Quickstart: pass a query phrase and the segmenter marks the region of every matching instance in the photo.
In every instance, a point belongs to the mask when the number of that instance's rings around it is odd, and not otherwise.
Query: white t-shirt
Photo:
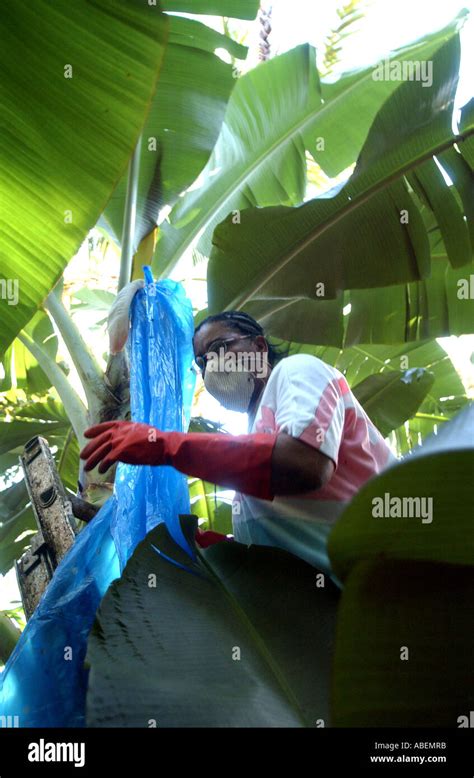
[[[262,500],[236,492],[232,508],[234,538],[241,543],[276,546],[290,551],[329,575],[340,584],[331,568],[326,548],[326,542],[329,531],[350,500],[367,480],[398,460],[395,456],[350,389],[342,373],[318,358],[307,354],[298,354],[284,358],[273,368],[261,397],[254,421],[248,432],[286,432],[319,450],[332,459],[336,466],[333,475],[323,488],[297,496],[276,496],[273,501]]]

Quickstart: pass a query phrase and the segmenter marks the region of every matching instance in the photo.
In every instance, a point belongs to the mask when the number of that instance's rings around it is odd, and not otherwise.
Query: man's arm
[[[285,433],[257,433],[237,436],[208,433],[164,432],[141,422],[111,421],[96,425],[85,431],[85,437],[94,439],[80,452],[81,458],[87,460],[84,468],[86,472],[98,465],[99,473],[106,472],[113,462],[120,461],[132,464],[171,465],[182,472],[263,499],[272,499],[277,494],[296,494],[311,491],[324,485],[332,474],[334,467],[332,460],[311,446]]]
[[[272,454],[271,468],[272,472],[271,476],[272,490],[275,495],[294,495],[322,488],[333,475],[335,468],[333,460],[312,446],[286,433],[279,433]]]

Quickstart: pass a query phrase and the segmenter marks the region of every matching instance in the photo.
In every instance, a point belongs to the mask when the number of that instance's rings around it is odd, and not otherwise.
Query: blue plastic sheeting
[[[192,307],[188,304],[179,284],[166,280],[156,285],[150,284],[136,295],[132,304],[132,331],[127,342],[131,374],[131,408],[133,421],[148,423],[165,431],[186,430],[189,424],[191,403],[195,384],[195,375],[191,369],[193,354],[192,344],[193,324]],[[111,530],[119,555],[122,570],[137,544],[158,523],[165,522],[176,542],[191,555],[194,553],[187,543],[180,528],[178,514],[190,512],[187,482],[183,475],[171,467],[142,466],[138,467],[119,465],[115,481],[115,489],[118,497],[117,506],[111,524]]]
[[[88,671],[84,666],[88,637],[99,604],[112,581],[119,576],[136,546],[154,526],[164,521],[173,537],[187,552],[193,554],[180,530],[178,514],[190,512],[187,477],[170,467],[136,466],[118,463],[113,494],[90,523],[80,532],[70,550],[56,569],[54,576],[23,632],[0,677],[0,716],[18,716],[19,727],[84,727]],[[193,322],[192,307],[180,285],[169,280],[154,283],[149,268],[145,268],[146,286],[135,295],[131,309],[132,325],[127,346],[131,368],[130,385],[132,420],[148,423],[162,430],[184,431],[188,428],[195,377],[191,370]]]

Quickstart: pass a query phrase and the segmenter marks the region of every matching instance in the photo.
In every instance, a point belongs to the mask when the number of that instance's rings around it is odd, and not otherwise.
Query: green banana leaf
[[[75,291],[73,297],[76,302],[72,303],[71,308],[73,309],[107,313],[109,311],[111,306],[117,296],[108,291],[100,289],[91,289],[87,287],[82,288],[82,289]]]
[[[199,524],[202,529],[209,529],[224,534],[228,534],[232,533],[232,501],[228,498],[221,497],[222,490],[216,485],[191,477],[188,481],[191,513],[199,519],[205,519],[204,523]]]
[[[32,533],[38,529],[34,514],[30,504],[24,480],[4,489],[0,493],[0,575],[4,575],[13,567],[14,563],[22,554],[25,549],[30,545]]]
[[[163,523],[153,529],[137,547],[119,580],[113,582],[101,603],[89,638],[86,661],[90,668],[87,701],[87,726],[189,727],[202,726],[286,727],[323,726],[328,722],[329,673],[336,608],[340,590],[328,579],[318,584],[317,570],[280,549],[245,545],[227,540],[199,552],[195,564],[171,539]],[[198,520],[191,516],[181,518],[181,525],[192,545]]]
[[[455,269],[451,267],[445,255],[432,255],[430,276],[420,281],[375,289],[353,289],[338,294],[335,299],[276,298],[251,300],[241,308],[259,321],[269,334],[281,339],[348,348],[360,344],[394,344],[453,335],[459,335],[471,332],[474,319],[474,296],[461,295],[461,288],[469,289],[470,278],[474,275],[474,263]],[[348,305],[347,313],[343,311]]]
[[[6,662],[14,649],[16,644],[21,636],[21,632],[16,625],[14,625],[10,617],[10,612],[1,610],[0,613],[0,666]]]
[[[454,147],[456,139],[451,130],[452,107],[457,83],[459,62],[459,40],[457,34],[442,45],[433,56],[434,85],[427,91],[420,82],[404,81],[382,106],[373,123],[354,172],[348,183],[329,198],[320,197],[296,208],[274,207],[242,210],[239,224],[233,223],[231,215],[215,229],[208,271],[209,311],[240,308],[252,300],[312,299],[318,305],[318,292],[322,287],[324,299],[336,298],[341,289],[368,289],[402,284],[428,278],[431,268],[429,236],[422,216],[403,176],[420,168],[437,153]],[[449,220],[449,232],[453,237],[449,262],[457,268],[472,262],[468,230],[462,212],[458,210]],[[469,123],[464,134],[471,138],[474,128]],[[440,187],[449,187],[442,177],[435,182]],[[408,223],[402,223],[401,212],[409,215]],[[380,305],[385,305],[385,295],[380,295]]]
[[[5,350],[28,321],[61,276],[63,270],[101,214],[117,182],[123,174],[144,122],[156,84],[166,42],[167,18],[158,8],[135,0],[104,0],[100,3],[38,0],[34,3],[8,2],[2,9],[0,33],[2,41],[2,115],[7,118],[8,132],[4,133],[1,144],[2,166],[7,173],[3,178],[1,278],[19,280],[19,301],[15,307],[2,302],[2,327],[0,333],[0,354]]]
[[[454,565],[471,565],[474,558],[474,535],[472,517],[472,505],[474,494],[474,403],[470,403],[449,421],[442,425],[438,433],[425,440],[423,445],[399,462],[368,482],[354,498],[328,536],[328,551],[332,566],[340,580],[344,580],[355,565],[362,561],[400,560],[437,562]],[[397,500],[406,501],[405,517],[397,517],[396,510]],[[393,511],[385,509],[387,504],[389,509],[393,498]],[[419,517],[415,515],[418,499]]]
[[[3,525],[10,521],[12,516],[23,509],[24,505],[28,500],[26,485],[24,481],[20,481],[3,490],[1,493],[2,497],[0,503],[0,524]]]
[[[474,275],[474,263],[455,269],[449,264],[435,220],[430,218],[430,212],[421,203],[420,208],[429,236],[432,260],[430,277],[416,282],[377,289],[348,290],[337,294],[335,299],[325,299],[319,296],[312,300],[288,297],[255,298],[241,307],[260,322],[268,334],[281,339],[309,344],[346,347],[358,344],[397,343],[466,333],[471,331],[474,318],[474,295],[460,292],[469,288],[470,280]],[[463,186],[469,197],[464,203],[474,202],[474,177],[471,172],[468,186]],[[195,326],[209,313],[208,309],[199,312],[195,318]],[[474,226],[466,206],[467,226],[471,233]],[[451,149],[458,163],[463,159],[457,150]]]
[[[30,352],[21,341],[16,338],[8,348],[0,361],[3,367],[4,376],[0,381],[0,392],[7,392],[13,388],[24,390],[28,394],[42,394],[50,389],[51,383],[44,372]],[[56,361],[58,346],[58,341],[50,319],[44,311],[37,311],[25,327],[25,331],[52,359]]]
[[[471,332],[474,319],[474,298],[460,296],[461,287],[467,283],[474,272],[474,263],[455,269],[450,266],[445,256],[432,256],[430,277],[414,283],[378,289],[351,290],[348,295],[351,305],[344,345],[349,346],[360,343],[394,343],[413,340],[465,334]]]
[[[171,12],[186,12],[194,14],[201,14],[216,15],[249,20],[254,19],[257,13],[259,5],[259,0],[161,0],[161,5],[163,10]]]
[[[222,61],[214,52],[218,48],[227,49],[234,57],[245,58],[248,49],[196,20],[180,17],[169,17],[169,34],[158,83],[143,130],[140,154],[134,250],[138,249],[140,242],[157,226],[160,208],[174,204],[179,194],[190,186],[207,162],[219,134],[228,100],[235,83],[232,66]],[[127,182],[126,173],[116,188],[104,212],[104,218],[117,242],[121,241]]]
[[[213,230],[228,214],[251,206],[294,205],[303,202],[306,186],[306,151],[310,152],[328,176],[334,177],[355,162],[376,114],[385,100],[397,89],[399,83],[389,80],[373,80],[374,67],[345,74],[335,83],[320,82],[316,66],[316,52],[311,46],[303,45],[261,64],[239,78],[230,99],[220,137],[202,176],[202,184],[187,193],[171,211],[168,222],[163,223],[154,255],[153,270],[165,277],[200,234],[198,246],[200,255],[209,256]],[[464,17],[464,12],[447,27],[392,53],[401,61],[416,59],[430,61],[441,46],[455,35]],[[249,259],[251,265],[256,259],[252,249]]]
[[[1,421],[0,442],[0,455],[23,446],[32,437],[38,435],[45,436],[52,446],[58,437],[62,439],[71,426],[68,420],[60,422],[50,422],[44,423],[40,421],[30,421],[22,419],[14,419],[10,422]]]
[[[76,495],[78,484],[78,475],[80,463],[79,453],[80,449],[77,439],[71,427],[67,435],[55,456],[55,460],[57,464],[58,473],[63,484],[67,488]]]
[[[414,368],[404,371],[393,371],[371,375],[353,388],[353,392],[373,422],[384,437],[397,428],[415,414],[421,404],[434,384],[435,378],[433,374],[423,368]]]
[[[474,648],[474,615],[472,604],[474,593],[474,535],[472,518],[474,447],[474,407],[471,403],[409,458],[369,482],[350,504],[329,536],[328,549],[333,566],[345,580],[338,615],[333,671],[332,719],[334,726],[437,727],[459,727],[464,716],[468,717],[474,701],[474,688],[471,667]],[[423,495],[433,500],[431,523],[418,518],[372,517],[373,498],[386,496],[412,498]]]
[[[474,701],[474,685],[472,671],[472,657],[474,649],[474,571],[472,566],[453,565],[427,562],[385,559],[358,562],[346,581],[338,613],[337,634],[334,658],[332,708],[332,724],[336,727],[413,727],[430,729],[437,727],[457,728],[463,715],[469,717]],[[453,536],[449,532],[446,542]]]
[[[14,564],[31,544],[31,539],[38,529],[35,517],[31,507],[25,507],[15,520],[15,523],[2,525],[0,527],[0,575],[6,575],[12,568]]]

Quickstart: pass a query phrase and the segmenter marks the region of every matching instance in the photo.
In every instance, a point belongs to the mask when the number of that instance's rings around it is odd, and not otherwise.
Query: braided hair
[[[235,328],[244,335],[264,336],[268,346],[268,360],[272,368],[282,359],[288,356],[289,348],[285,347],[277,346],[269,342],[261,325],[252,317],[248,314],[242,311],[225,311],[207,317],[196,327],[194,335],[206,324],[214,322],[224,322]]]

